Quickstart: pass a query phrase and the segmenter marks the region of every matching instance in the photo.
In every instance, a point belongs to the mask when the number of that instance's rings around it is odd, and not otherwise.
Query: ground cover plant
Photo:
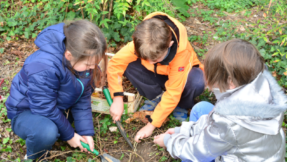
[[[88,19],[98,25],[106,36],[109,47],[108,52],[116,53],[126,42],[130,41],[135,26],[148,14],[155,11],[165,12],[178,19],[185,25],[191,43],[201,60],[204,61],[204,55],[211,47],[217,43],[235,38],[241,38],[249,41],[257,47],[264,58],[269,69],[286,93],[287,83],[287,15],[286,11],[287,5],[286,0],[254,0],[250,1],[244,0],[185,0],[181,1],[173,0],[105,0],[98,1],[84,0],[63,0],[59,1],[53,0],[1,0],[0,5],[0,89],[0,161],[20,161],[26,153],[25,141],[14,134],[11,129],[5,106],[5,100],[9,95],[9,91],[12,79],[21,68],[26,58],[37,49],[33,42],[38,33],[46,27],[59,22],[80,18]],[[152,143],[152,137],[145,139],[139,144],[133,143],[137,150],[130,150],[119,132],[110,132],[108,127],[115,126],[112,122],[110,115],[93,113],[96,136],[94,140],[96,148],[102,153],[107,153],[123,161],[176,161],[169,156],[168,152]],[[100,161],[99,157],[83,153],[68,146],[65,142],[57,141],[51,152],[51,160],[56,162],[65,161],[71,162],[76,161]],[[129,124],[122,123],[131,141],[136,133],[144,124],[134,121]],[[163,133],[169,128],[177,126],[181,124],[170,115],[170,120],[161,128],[156,130],[153,135]],[[207,90],[195,101],[205,100],[215,102],[213,94]],[[282,127],[287,127],[286,114]],[[130,83],[126,81],[126,88],[130,87]],[[129,115],[123,115],[123,122]]]

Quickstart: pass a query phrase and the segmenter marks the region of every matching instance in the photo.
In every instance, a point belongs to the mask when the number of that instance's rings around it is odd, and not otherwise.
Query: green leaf
[[[6,144],[9,140],[11,138],[8,137],[3,139],[3,144]]]
[[[1,54],[4,53],[4,48],[0,48],[0,52]]]
[[[66,158],[67,162],[75,162],[75,161],[72,157],[68,157]]]
[[[66,147],[65,146],[61,146],[61,150],[64,151],[65,151]]]
[[[77,13],[71,11],[67,13],[66,18],[68,20],[73,20],[75,18],[76,14]]]
[[[25,38],[29,39],[30,32],[24,32],[24,34]]]
[[[37,37],[37,33],[32,33],[32,38],[33,38]]]

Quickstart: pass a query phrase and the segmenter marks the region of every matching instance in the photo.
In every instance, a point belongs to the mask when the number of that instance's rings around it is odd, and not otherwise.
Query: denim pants
[[[196,122],[202,115],[209,114],[209,112],[211,112],[214,106],[214,105],[210,103],[205,101],[202,101],[200,102],[196,104],[195,104],[190,113],[190,116],[189,121],[191,121]],[[187,161],[181,161],[184,162],[189,162]],[[211,161],[213,162],[216,160]]]
[[[26,140],[27,154],[28,159],[35,159],[41,157],[47,150],[51,150],[54,144],[60,136],[58,129],[58,128],[55,123],[46,117],[40,115],[34,114],[29,110],[27,110],[17,115],[12,119],[11,124],[13,132],[21,138],[25,140]],[[73,120],[71,113],[69,113],[69,117],[68,120],[69,120],[71,124]]]
[[[168,79],[168,76],[166,75],[155,74],[154,72],[148,70],[141,64],[141,60],[137,59],[136,61],[130,63],[127,68],[124,74],[132,84],[139,92],[140,94],[150,100],[152,100],[162,93],[165,88],[165,84]],[[192,108],[194,105],[194,98],[200,95],[204,90],[205,86],[203,72],[199,67],[195,66],[190,70],[184,90],[182,93],[180,101],[177,106],[181,108],[188,109]]]

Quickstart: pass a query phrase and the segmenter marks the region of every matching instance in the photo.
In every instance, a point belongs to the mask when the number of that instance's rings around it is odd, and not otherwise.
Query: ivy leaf
[[[4,48],[0,48],[0,52],[1,54],[4,53]]]
[[[11,138],[8,137],[3,139],[3,144],[6,144],[9,140]]]
[[[77,13],[71,11],[67,13],[66,18],[68,20],[73,20],[75,18],[76,14]]]
[[[171,0],[172,4],[177,7],[177,10],[186,17],[190,17],[190,14],[188,12],[189,7],[186,3],[186,1],[180,0]]]

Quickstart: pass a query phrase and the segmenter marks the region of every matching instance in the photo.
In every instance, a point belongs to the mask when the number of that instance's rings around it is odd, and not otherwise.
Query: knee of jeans
[[[201,101],[197,103],[197,105],[196,103],[192,109],[192,111],[196,112],[199,113],[197,112],[202,112],[206,110],[207,111],[211,110],[209,111],[211,111],[214,106],[210,103],[206,101]]]
[[[34,134],[34,138],[43,145],[47,145],[48,146],[52,145],[57,141],[58,137],[58,129],[56,125],[51,125],[47,127],[42,128],[44,129],[39,130],[37,134]]]

